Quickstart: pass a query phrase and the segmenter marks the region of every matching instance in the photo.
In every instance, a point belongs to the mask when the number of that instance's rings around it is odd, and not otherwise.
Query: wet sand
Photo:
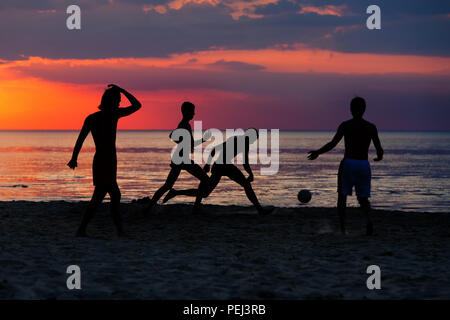
[[[271,216],[258,216],[252,207],[204,205],[204,215],[191,215],[191,205],[160,205],[148,217],[142,214],[143,203],[126,203],[121,206],[127,238],[116,238],[108,203],[103,204],[88,228],[89,238],[75,238],[75,233],[87,202],[0,202],[0,299],[443,299],[450,299],[450,215],[446,213],[417,213],[393,211],[373,211],[375,236],[364,236],[365,226],[364,216],[355,208],[350,208],[348,214],[348,235],[339,234],[337,214],[335,208],[276,208]],[[366,268],[370,265],[378,265],[381,269],[381,290],[368,290]],[[81,269],[81,290],[68,290],[66,267],[77,264]]]

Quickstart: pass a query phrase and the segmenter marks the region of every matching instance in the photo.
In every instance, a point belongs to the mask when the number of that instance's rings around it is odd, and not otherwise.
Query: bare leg
[[[340,193],[339,192],[338,197],[337,207],[340,220],[340,228],[342,233],[345,234],[346,228],[345,230],[346,218],[346,206],[347,196]]]
[[[258,211],[261,215],[262,214],[266,213],[260,204],[252,187],[250,182],[246,179],[242,172],[235,166],[227,166],[225,175],[229,177],[232,180],[236,182],[243,187],[248,198],[252,203]]]
[[[179,195],[183,195],[187,196],[198,197],[199,195],[198,190],[204,190],[209,182],[209,178],[205,171],[197,164],[193,164],[182,167],[189,173],[200,180],[199,188],[195,189],[191,189],[181,190],[170,189],[166,196],[163,200],[163,203],[165,203],[171,199]]]
[[[218,172],[213,172],[211,176],[206,181],[202,181],[199,186],[194,205],[194,212],[199,210],[201,203],[202,199],[208,197],[218,184],[220,182],[222,175],[217,173]]]
[[[155,193],[146,209],[145,208],[145,213],[149,213],[153,207],[162,196],[166,192],[170,190],[172,188],[176,181],[180,173],[180,169],[178,168],[172,168],[168,175],[166,181],[163,186],[158,189]]]
[[[84,214],[80,225],[76,233],[77,238],[78,237],[85,237],[87,236],[86,231],[87,226],[90,221],[94,215],[96,210],[103,200],[107,192],[105,188],[99,187],[95,187],[95,189],[92,197]]]
[[[183,195],[188,196],[197,197],[199,193],[198,189],[194,189],[178,190],[171,188],[164,198],[163,201],[163,203],[165,203],[170,200],[176,197],[176,196]]]
[[[371,208],[370,202],[369,202],[368,198],[359,198],[358,196],[358,200],[360,205],[361,210],[364,212],[366,219],[366,234],[368,235],[372,235],[373,233],[373,224],[371,220],[370,214]]]
[[[120,212],[120,205],[121,193],[119,188],[117,184],[115,184],[109,191],[110,196],[111,200],[111,211],[114,223],[116,227],[118,237],[119,236],[124,236],[124,234],[122,222]]]
[[[187,168],[187,171],[201,181],[195,195],[196,199],[194,205],[194,212],[199,210],[202,198],[207,196],[215,187],[218,183],[220,179],[215,178],[217,181],[213,187],[211,179],[202,168],[198,165],[194,165]]]

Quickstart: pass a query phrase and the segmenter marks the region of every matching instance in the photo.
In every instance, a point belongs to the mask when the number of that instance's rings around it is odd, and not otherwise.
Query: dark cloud
[[[110,4],[109,0],[79,0],[75,1],[71,0],[39,0],[35,1],[25,0],[2,0],[0,3],[0,10],[16,9],[25,11],[42,10],[54,9],[66,12],[65,11],[68,6],[73,4],[78,5],[84,8],[89,9],[98,7]]]
[[[82,10],[82,31],[67,31],[65,24],[67,7],[72,1],[48,0],[44,1],[4,0],[0,3],[0,39],[2,44],[0,59],[19,59],[21,55],[54,58],[86,58],[166,56],[170,54],[204,50],[214,46],[235,49],[258,49],[281,44],[302,43],[310,47],[348,52],[362,52],[450,56],[450,42],[446,41],[450,28],[450,1],[405,1],[376,1],[382,11],[382,30],[370,31],[365,28],[366,8],[372,1],[361,0],[335,1],[293,1],[280,0],[279,3],[257,8],[255,13],[265,15],[260,19],[252,19],[244,16],[235,21],[230,15],[230,8],[226,6],[188,5],[179,10],[171,10],[162,15],[153,11],[143,12],[142,6],[167,4],[167,0],[142,1],[136,0],[116,0],[111,3],[106,0],[89,1],[85,0],[77,1]],[[308,5],[321,6],[330,5],[347,5],[349,14],[342,17],[313,14],[296,14],[300,7]],[[348,27],[354,25],[361,27],[344,32],[334,33],[335,27]],[[37,10],[55,10],[55,13],[38,14]]]
[[[242,71],[249,70],[261,70],[265,69],[265,67],[260,65],[254,64],[250,64],[238,61],[227,61],[223,59],[222,59],[208,65],[211,67],[228,70]]]
[[[382,29],[374,31],[368,29],[364,26],[350,30],[346,32],[339,32],[334,34],[329,38],[320,38],[314,42],[315,46],[319,48],[332,48],[337,51],[358,53],[363,51],[373,53],[383,54],[387,53],[392,54],[428,55],[433,56],[449,56],[450,52],[450,42],[442,40],[449,36],[450,24],[450,19],[444,15],[434,16],[406,16],[401,19],[395,20],[396,19],[388,20],[384,14],[382,17]],[[356,26],[361,24],[354,22]]]

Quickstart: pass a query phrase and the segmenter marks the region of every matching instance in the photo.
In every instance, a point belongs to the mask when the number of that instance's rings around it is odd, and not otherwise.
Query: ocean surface
[[[73,171],[66,166],[71,157],[78,131],[0,131],[0,201],[22,200],[39,201],[62,200],[72,201],[89,200],[93,190],[91,168],[94,149],[92,137],[88,136],[78,159],[78,168]],[[377,208],[411,211],[450,212],[450,132],[380,132],[380,137],[385,153],[385,159],[378,163],[371,161],[376,155],[372,145],[369,154],[372,170],[372,205]],[[334,132],[313,132],[286,131],[280,132],[279,171],[274,175],[260,175],[260,164],[252,166],[255,177],[253,184],[256,193],[262,204],[286,207],[307,206],[334,207],[336,200],[336,176],[339,163],[343,155],[343,141],[332,151],[311,162],[306,159],[306,152],[320,147],[332,138]],[[174,143],[168,137],[169,131],[119,131],[117,138],[118,164],[118,182],[121,189],[123,202],[151,195],[163,184],[169,171],[170,155]],[[227,205],[250,205],[242,188],[224,177],[216,189],[204,203]],[[197,187],[198,181],[183,171],[174,188],[180,189]],[[311,202],[306,205],[299,204],[296,193],[302,189],[309,189],[313,195]],[[193,202],[193,198],[179,197],[170,202]],[[357,206],[356,197],[349,197],[349,206]]]

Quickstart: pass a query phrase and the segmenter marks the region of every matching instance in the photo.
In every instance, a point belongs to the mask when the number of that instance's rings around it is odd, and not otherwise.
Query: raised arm
[[[113,88],[113,87],[117,89],[128,99],[131,104],[132,105],[124,108],[119,108],[118,113],[119,111],[119,117],[124,117],[130,115],[140,109],[142,105],[141,104],[133,95],[124,89],[116,85],[112,84],[108,85],[108,87]]]
[[[77,140],[74,148],[72,157],[68,164],[67,164],[71,169],[75,169],[76,166],[77,168],[77,161],[78,155],[86,138],[90,131],[90,129],[91,131],[89,118],[86,118]]]
[[[319,155],[327,152],[333,149],[340,142],[344,135],[344,132],[342,124],[341,124],[332,140],[321,148],[320,149],[308,152],[309,156],[308,157],[309,160],[315,160]]]
[[[376,127],[374,129],[374,133],[372,139],[373,142],[376,149],[377,154],[377,158],[374,159],[374,161],[380,161],[383,159],[384,151],[381,145],[381,143],[378,135],[378,131]]]

